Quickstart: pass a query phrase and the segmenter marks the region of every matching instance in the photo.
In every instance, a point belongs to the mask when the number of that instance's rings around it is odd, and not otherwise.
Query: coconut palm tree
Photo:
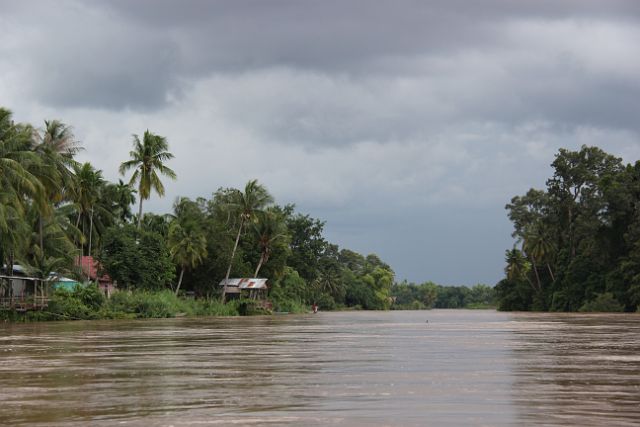
[[[182,227],[176,219],[171,225],[169,229],[168,240],[169,249],[174,262],[181,266],[181,271],[175,293],[177,295],[181,286],[185,270],[197,267],[207,255],[207,243],[204,234],[198,229]]]
[[[17,197],[17,201],[22,207],[23,195],[33,199],[42,191],[42,183],[28,170],[31,166],[38,163],[38,158],[31,149],[31,138],[32,130],[29,126],[17,125],[13,123],[11,111],[0,107],[0,191],[7,193],[12,193]]]
[[[288,237],[286,226],[282,217],[275,212],[270,211],[266,211],[261,214],[257,215],[257,220],[253,225],[253,230],[257,239],[261,254],[260,259],[253,277],[257,278],[262,265],[268,261],[274,246],[278,243],[286,240]]]
[[[44,249],[43,235],[44,223],[50,219],[55,206],[67,198],[75,183],[75,176],[73,172],[78,163],[73,158],[81,149],[72,132],[70,127],[57,120],[45,121],[45,127],[41,132],[33,131],[34,145],[33,150],[40,160],[33,172],[43,184],[46,201],[40,209],[39,227],[40,247]]]
[[[29,232],[23,236],[24,242],[26,246],[22,258],[29,264],[37,263],[37,258],[47,257],[51,256],[65,259],[67,267],[71,267],[76,253],[75,247],[73,243],[73,238],[78,236],[78,231],[71,222],[65,208],[58,208],[54,210],[41,229],[41,213],[37,206],[32,204],[26,212],[25,219],[29,226]],[[44,247],[41,245],[44,241]]]
[[[30,228],[25,218],[25,213],[20,203],[16,201],[16,195],[8,191],[0,191],[0,264],[6,263],[8,267],[8,273],[12,275],[14,260],[16,256],[22,256],[26,248],[26,239],[30,232]]]
[[[556,281],[549,260],[554,251],[554,248],[545,234],[544,230],[540,224],[534,224],[525,231],[523,242],[523,249],[532,262],[534,271],[540,263],[546,263],[547,269],[553,282]]]
[[[232,193],[226,207],[231,214],[238,218],[239,222],[237,234],[231,255],[229,265],[226,273],[222,296],[223,303],[226,295],[228,281],[241,234],[246,224],[250,223],[258,213],[263,211],[263,209],[273,202],[273,199],[264,186],[258,184],[257,180],[251,180],[246,184],[244,192],[236,190]]]
[[[36,245],[34,255],[29,261],[25,260],[21,260],[21,264],[29,275],[37,279],[34,291],[34,302],[38,304],[38,300],[42,301],[46,296],[52,283],[58,279],[60,273],[65,271],[67,262],[64,257],[46,256]]]
[[[88,239],[89,243],[89,256],[91,253],[92,239],[95,213],[97,207],[102,211],[107,209],[102,208],[98,203],[100,199],[101,191],[105,183],[100,170],[95,170],[89,162],[75,166],[76,184],[73,191],[73,197],[78,215],[76,221],[76,227],[81,229],[85,240],[80,242],[84,250],[84,244]],[[89,234],[86,233],[87,223],[88,220]]]
[[[30,170],[34,165],[38,164],[39,159],[31,149],[31,141],[32,129],[28,126],[13,123],[11,111],[0,107],[0,249],[2,253],[2,261],[6,261],[11,271],[14,256],[19,253],[23,234],[28,232],[28,227],[24,219],[25,208],[30,201],[37,201],[42,204],[44,191],[41,183]]]
[[[120,166],[119,171],[123,176],[130,168],[135,170],[129,181],[130,186],[138,185],[139,204],[138,217],[138,229],[140,228],[142,217],[142,209],[143,201],[149,199],[152,190],[154,190],[161,196],[165,195],[165,190],[158,173],[175,180],[176,176],[175,172],[163,163],[175,157],[168,151],[168,144],[166,138],[153,134],[147,130],[144,134],[142,142],[136,134],[132,135],[134,140],[133,145],[134,149],[130,153],[131,160],[123,162]]]
[[[123,223],[128,222],[132,217],[131,206],[135,203],[136,199],[135,196],[136,190],[132,188],[129,184],[118,179],[118,183],[113,184],[109,183],[105,188],[105,197],[110,203],[114,212],[114,216]]]
[[[505,260],[507,264],[505,270],[508,280],[517,280],[526,279],[534,290],[539,291],[539,290],[531,280],[529,277],[529,273],[531,269],[531,263],[526,258],[520,250],[515,247],[506,251]]]

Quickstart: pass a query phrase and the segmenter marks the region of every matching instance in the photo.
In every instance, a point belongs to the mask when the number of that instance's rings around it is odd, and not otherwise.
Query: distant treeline
[[[494,288],[487,285],[478,284],[470,288],[465,286],[446,286],[438,285],[432,282],[427,282],[420,284],[409,283],[405,281],[393,285],[391,292],[394,300],[393,309],[419,309],[442,308],[494,308],[496,303]]]
[[[496,287],[499,310],[581,311],[637,311],[640,304],[640,162],[628,164],[596,147],[583,146],[579,151],[560,149],[552,164],[554,174],[546,183],[546,190],[530,189],[525,195],[514,197],[506,207],[508,215],[514,226],[513,236],[517,243],[512,249],[506,251],[506,276]]]

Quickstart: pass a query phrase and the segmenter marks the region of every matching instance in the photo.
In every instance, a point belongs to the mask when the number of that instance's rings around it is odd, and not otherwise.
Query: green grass
[[[232,301],[227,304],[222,304],[219,300],[196,299],[186,299],[178,297],[170,290],[156,291],[124,291],[116,292],[110,299],[106,299],[96,286],[92,285],[85,287],[78,286],[72,291],[61,289],[54,292],[47,309],[40,311],[32,311],[25,313],[19,313],[8,310],[0,311],[0,320],[11,321],[44,321],[67,320],[122,319],[170,318],[178,316],[236,316],[241,315],[262,314],[245,305],[241,311],[243,301]]]

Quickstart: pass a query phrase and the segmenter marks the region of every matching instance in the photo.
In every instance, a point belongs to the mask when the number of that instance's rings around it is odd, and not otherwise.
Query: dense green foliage
[[[154,191],[161,197],[165,192],[161,177],[176,179],[176,174],[166,165],[173,157],[166,139],[147,130],[141,139],[135,134],[130,159],[121,164],[120,173],[133,172],[127,182],[111,183],[104,179],[102,172],[89,163],[80,164],[74,159],[80,147],[69,127],[58,121],[46,121],[42,130],[13,122],[10,111],[0,108],[0,257],[5,265],[23,264],[31,276],[42,278],[42,292],[50,292],[53,273],[84,279],[74,264],[79,255],[92,255],[99,261],[101,270],[112,278],[121,290],[109,299],[90,301],[90,287],[70,293],[58,291],[52,298],[48,316],[71,318],[117,317],[124,313],[137,317],[174,315],[179,312],[212,314],[220,311],[217,305],[210,309],[181,307],[176,297],[188,295],[205,304],[225,296],[219,285],[223,278],[260,276],[270,280],[269,296],[275,311],[306,312],[314,302],[323,310],[347,307],[370,309],[390,308],[394,271],[375,255],[365,256],[330,243],[323,236],[324,222],[296,211],[293,205],[278,206],[267,189],[256,180],[249,181],[243,189],[220,188],[208,198],[177,198],[171,214],[142,213],[142,204]],[[230,304],[234,313],[248,314],[261,312],[257,304],[247,301]],[[131,208],[138,194],[138,215],[133,215]]]
[[[166,289],[162,291],[146,291],[142,290],[117,292],[109,299],[94,285],[77,287],[72,291],[58,289],[53,294],[48,308],[42,311],[32,311],[22,314],[10,311],[0,311],[0,319],[16,321],[61,320],[129,319],[142,318],[167,318],[181,316],[232,316],[248,314],[260,314],[251,312],[253,302],[239,300],[225,305],[216,300],[179,298],[172,292]]]
[[[560,150],[552,164],[554,173],[543,190],[533,190],[513,198],[507,206],[517,244],[506,252],[505,278],[494,289],[481,284],[471,288],[439,286],[429,282],[418,285],[406,283],[394,284],[394,271],[376,255],[362,255],[328,242],[323,236],[324,222],[295,210],[294,205],[277,205],[266,187],[251,179],[243,189],[220,188],[208,198],[177,198],[171,214],[142,214],[142,202],[154,192],[164,195],[163,176],[174,180],[175,174],[165,163],[173,158],[165,138],[146,131],[142,139],[135,137],[129,160],[122,163],[120,172],[134,171],[128,182],[109,183],[90,163],[79,164],[74,158],[80,149],[70,127],[56,120],[46,121],[41,129],[14,122],[10,111],[0,107],[0,261],[10,269],[19,262],[31,276],[41,279],[40,293],[50,292],[52,279],[59,274],[82,278],[74,264],[79,255],[96,256],[103,271],[116,280],[121,291],[107,301],[96,295],[92,287],[54,294],[48,316],[79,318],[131,316],[141,317],[185,314],[260,313],[258,304],[247,301],[234,302],[223,309],[215,300],[225,297],[218,283],[228,277],[267,277],[270,283],[269,296],[275,311],[303,312],[315,303],[325,310],[353,307],[363,309],[416,308],[473,308],[497,306],[504,310],[598,311],[636,311],[640,305],[640,161],[631,166],[593,146],[576,151]],[[130,211],[137,194],[139,203],[137,216]],[[5,282],[0,292],[8,292]],[[180,297],[187,294],[196,300]]]
[[[426,282],[418,285],[404,281],[404,282],[393,285],[392,292],[395,298],[393,309],[419,309],[442,308],[469,308],[473,309],[482,308],[494,308],[496,305],[494,288],[487,285],[478,284],[470,288],[465,286],[447,286],[437,285],[432,282]]]
[[[506,255],[506,276],[497,286],[499,308],[503,310],[594,311],[637,311],[640,304],[640,161],[626,166],[621,160],[595,147],[584,146],[578,151],[560,150],[552,164],[554,175],[547,181],[545,190],[530,189],[525,195],[514,197],[506,207],[514,227],[513,235],[518,243]]]
[[[163,237],[157,232],[136,229],[133,225],[128,224],[120,227],[114,227],[107,230],[103,238],[102,248],[99,255],[99,259],[103,267],[121,288],[128,289],[135,288],[149,290],[158,290],[166,288],[174,278],[175,268],[167,246]]]

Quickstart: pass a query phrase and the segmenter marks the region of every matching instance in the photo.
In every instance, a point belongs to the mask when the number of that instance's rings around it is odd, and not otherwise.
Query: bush
[[[176,296],[173,292],[166,290],[157,292],[147,291],[122,291],[114,293],[108,301],[94,284],[89,286],[78,286],[72,291],[61,289],[56,290],[51,299],[48,308],[42,311],[31,311],[24,314],[9,310],[0,311],[0,320],[15,322],[20,321],[115,319],[152,318],[171,318],[179,315],[194,316],[237,316],[241,313],[245,315],[268,314],[268,311],[258,307],[255,301],[249,300],[231,301],[224,305],[218,300],[205,300],[183,299]]]
[[[596,298],[584,304],[579,310],[581,312],[622,312],[624,309],[623,305],[614,297],[612,293],[606,292],[601,294],[598,294]]]
[[[92,284],[87,286],[77,285],[76,286],[72,294],[77,298],[86,306],[95,310],[99,310],[105,302],[105,297],[96,284]]]
[[[103,239],[103,246],[98,258],[103,267],[110,277],[126,288],[132,288],[152,290],[159,290],[165,288],[173,279],[175,275],[175,269],[165,242],[159,234],[142,230],[137,230],[132,224],[124,227],[112,227],[107,230]]]
[[[100,317],[99,311],[105,299],[95,285],[86,286],[77,285],[72,292],[64,289],[57,289],[54,293],[49,303],[47,310],[40,312],[29,312],[29,320],[79,320],[96,319]]]
[[[239,315],[238,306],[238,301],[233,300],[225,304],[216,299],[204,299],[200,300],[191,300],[193,309],[192,315],[201,316],[235,316]]]

